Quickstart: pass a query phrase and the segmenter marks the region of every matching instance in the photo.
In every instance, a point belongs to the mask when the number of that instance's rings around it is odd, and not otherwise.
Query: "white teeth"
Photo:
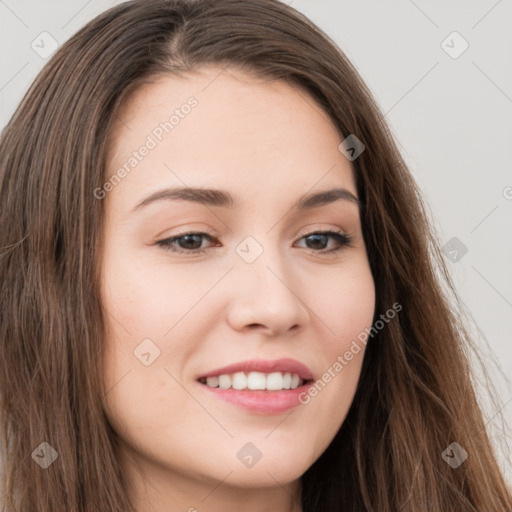
[[[278,372],[274,372],[267,374],[260,372],[250,372],[247,374],[243,372],[237,372],[233,374],[223,374],[218,376],[210,377],[200,380],[207,385],[213,388],[242,390],[246,389],[251,390],[262,390],[277,391],[291,389],[295,389],[303,384],[303,380],[296,374]]]
[[[230,375],[220,375],[218,378],[219,388],[222,389],[226,389],[230,388],[232,384],[232,380]]]
[[[266,386],[268,390],[282,390],[284,386],[283,385],[283,377],[282,373],[278,372],[270,373],[267,377],[267,386]]]
[[[266,387],[266,378],[265,374],[258,372],[250,372],[247,379],[247,385],[248,389],[253,390],[264,390]]]
[[[247,386],[247,378],[243,372],[240,372],[233,374],[232,381],[232,385],[233,389],[240,390],[244,390]]]

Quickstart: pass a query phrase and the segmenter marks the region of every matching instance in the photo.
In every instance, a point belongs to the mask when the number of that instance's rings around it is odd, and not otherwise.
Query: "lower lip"
[[[239,406],[252,412],[264,414],[278,414],[284,412],[302,404],[299,400],[300,394],[306,394],[308,389],[312,383],[306,384],[294,389],[278,391],[254,390],[256,391],[213,388],[199,382],[200,386],[222,400]]]

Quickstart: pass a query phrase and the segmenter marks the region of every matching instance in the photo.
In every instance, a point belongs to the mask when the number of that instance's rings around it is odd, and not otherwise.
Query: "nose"
[[[299,277],[285,263],[282,258],[276,255],[272,257],[267,249],[257,260],[249,264],[241,260],[236,262],[235,267],[230,273],[232,286],[231,300],[228,309],[228,321],[232,328],[239,331],[258,331],[269,336],[281,336],[293,331],[297,331],[304,327],[310,318],[309,310],[306,303],[307,297],[303,297],[304,293],[301,289]]]

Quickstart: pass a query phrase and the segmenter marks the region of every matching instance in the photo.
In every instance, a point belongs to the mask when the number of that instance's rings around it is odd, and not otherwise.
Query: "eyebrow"
[[[132,210],[132,212],[155,202],[165,200],[182,200],[200,203],[206,205],[229,208],[233,208],[238,204],[229,193],[221,190],[191,187],[179,187],[181,188],[166,189],[160,190],[153,193],[138,203]],[[306,194],[300,197],[292,208],[300,211],[312,209],[332,203],[339,200],[344,200],[359,205],[360,201],[353,193],[344,188],[334,188],[328,190]]]

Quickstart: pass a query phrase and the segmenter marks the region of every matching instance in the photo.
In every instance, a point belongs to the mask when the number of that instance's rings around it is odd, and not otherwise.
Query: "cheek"
[[[177,426],[187,418],[193,424],[193,418],[201,417],[202,410],[176,381],[183,382],[182,367],[195,348],[187,335],[190,318],[185,315],[211,287],[217,277],[212,273],[184,272],[178,265],[158,266],[149,258],[143,259],[133,252],[110,249],[106,251],[103,268],[102,296],[106,317],[107,328],[105,348],[105,392],[104,409],[113,428],[127,443],[144,452],[145,444],[138,434],[143,431],[155,440],[167,432],[176,430]],[[145,353],[151,354],[145,359],[151,361],[149,365],[144,364]]]
[[[324,326],[323,333],[318,342],[318,353],[321,353],[322,372],[310,389],[299,398],[301,402],[324,427],[323,431],[319,431],[315,443],[319,450],[323,449],[341,425],[347,414],[353,399],[359,379],[369,333],[371,328],[375,311],[375,286],[369,267],[362,259],[357,266],[330,277],[330,285],[322,286],[323,294],[318,294],[315,303],[316,312],[321,319]]]
[[[185,269],[177,263],[165,265],[151,258],[138,256],[137,250],[123,254],[113,252],[105,259],[103,296],[105,307],[118,324],[136,338],[155,338],[162,339],[194,306],[202,296],[206,294],[218,279],[218,275],[208,270]]]
[[[361,265],[361,270],[353,273],[345,279],[338,292],[337,298],[333,298],[332,304],[329,311],[331,320],[336,334],[335,342],[328,345],[325,352],[329,354],[330,364],[328,368],[331,374],[337,370],[345,373],[345,378],[357,384],[368,337],[368,333],[371,329],[375,311],[375,288],[370,269],[367,265]],[[335,363],[341,363],[342,367]]]
[[[348,349],[352,340],[367,328],[371,327],[375,310],[375,288],[373,278],[368,263],[362,258],[338,272],[327,274],[316,281],[317,293],[310,293],[312,308],[315,314],[324,324],[327,336],[322,338],[324,354],[332,356],[341,353]],[[312,291],[315,283],[311,282],[309,286]]]

